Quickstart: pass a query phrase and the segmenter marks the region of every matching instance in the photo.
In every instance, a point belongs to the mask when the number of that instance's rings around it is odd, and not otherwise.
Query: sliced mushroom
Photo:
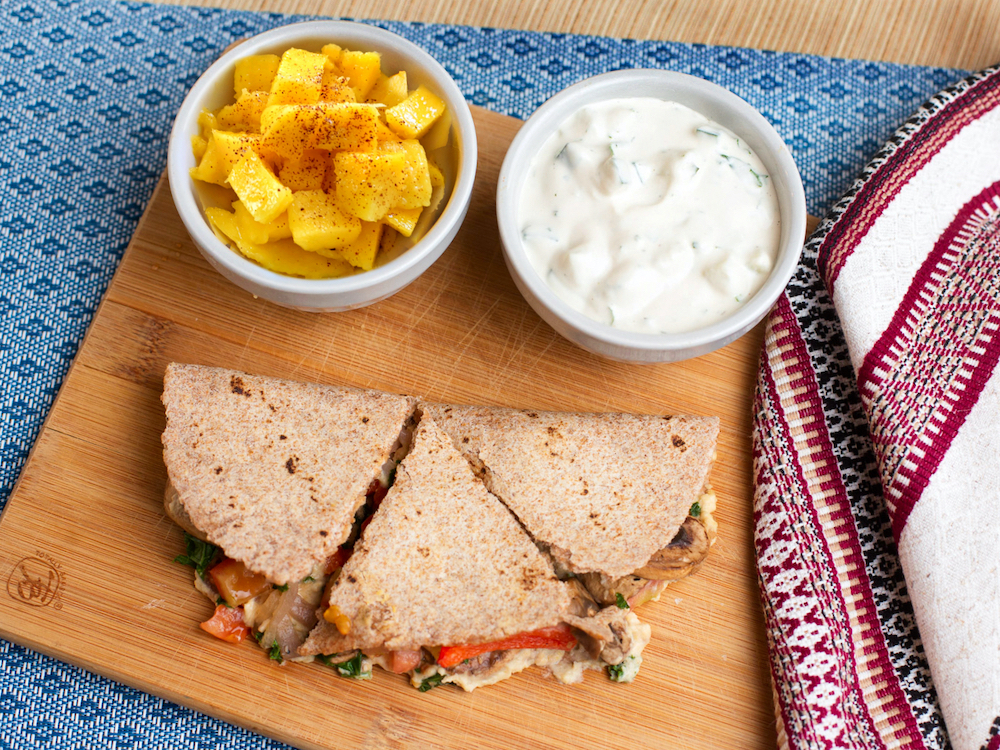
[[[655,553],[645,566],[635,571],[634,575],[649,579],[673,581],[681,579],[693,572],[706,559],[710,545],[709,537],[704,525],[694,517],[688,516],[669,545]]]
[[[583,646],[592,658],[598,658],[608,664],[619,664],[632,647],[632,641],[626,621],[628,611],[613,605],[601,610],[593,616],[581,617],[569,615],[564,618],[566,623],[572,626],[579,643]]]
[[[569,610],[569,614],[583,618],[590,617],[597,613],[600,609],[600,607],[591,594],[580,580],[573,578],[566,582],[571,591],[572,598]]]

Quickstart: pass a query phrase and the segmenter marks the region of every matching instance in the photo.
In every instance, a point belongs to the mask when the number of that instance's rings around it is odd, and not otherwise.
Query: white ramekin
[[[769,311],[791,277],[800,256],[806,225],[805,199],[800,177],[789,151],[770,123],[752,106],[724,88],[703,79],[675,72],[636,69],[612,72],[587,79],[555,95],[534,112],[513,140],[503,163],[498,181],[496,208],[505,261],[517,287],[534,310],[561,335],[588,350],[612,359],[635,362],[669,362],[702,355],[732,342],[755,326]],[[775,265],[763,286],[748,302],[723,320],[692,332],[654,335],[625,331],[592,320],[559,298],[533,268],[522,243],[518,217],[521,191],[532,159],[544,143],[569,116],[584,106],[609,99],[648,97],[677,102],[701,113],[735,133],[749,145],[766,166],[777,194],[781,221],[780,243]]]
[[[341,311],[365,306],[389,297],[411,283],[441,255],[457,234],[469,207],[477,165],[477,139],[469,105],[453,80],[441,65],[425,51],[396,34],[366,24],[337,21],[315,21],[288,25],[254,36],[221,56],[197,81],[181,105],[171,133],[168,157],[168,175],[173,199],[181,219],[198,249],[214,268],[233,283],[251,293],[286,307],[317,312]],[[366,272],[344,278],[316,280],[292,277],[272,272],[252,262],[218,239],[208,224],[196,187],[188,172],[195,164],[190,138],[198,132],[197,118],[203,109],[214,110],[232,101],[233,72],[236,61],[251,54],[280,54],[291,46],[317,52],[330,42],[352,50],[380,52],[384,71],[406,70],[409,89],[424,84],[445,101],[453,119],[451,142],[455,158],[455,178],[434,225],[418,242],[390,262]]]

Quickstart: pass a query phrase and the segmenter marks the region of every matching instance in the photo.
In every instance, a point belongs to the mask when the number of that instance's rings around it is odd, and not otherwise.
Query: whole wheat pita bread
[[[421,403],[420,409],[439,424],[486,482],[486,487],[511,509],[534,539],[546,545],[556,561],[574,573],[599,572],[614,578],[627,575],[646,564],[652,555],[670,542],[706,485],[719,431],[719,418],[642,416],[622,414],[571,414]]]
[[[356,648],[415,649],[425,646],[486,642],[559,623],[569,607],[571,597],[568,587],[557,579],[550,561],[542,554],[510,513],[475,477],[469,465],[430,418],[423,417],[419,423],[412,448],[397,469],[395,482],[357,545],[331,593],[330,602],[352,621],[351,633],[343,637],[334,626],[321,621],[300,650],[300,654],[337,653]]]
[[[163,434],[164,460],[179,503],[197,528],[228,555],[280,585],[307,577],[315,564],[326,559],[347,538],[356,512],[415,407],[415,399],[391,394],[286,381],[229,370],[171,363],[165,372],[163,400],[168,423]]]

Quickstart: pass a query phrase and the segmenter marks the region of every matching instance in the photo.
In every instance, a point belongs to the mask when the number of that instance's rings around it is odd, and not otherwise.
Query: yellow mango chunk
[[[198,123],[200,135],[207,141],[210,137],[212,131],[218,129],[218,122],[215,114],[207,110],[203,110],[199,115],[197,122]]]
[[[217,237],[222,241],[228,244],[229,242],[236,243],[242,241],[240,232],[235,215],[231,212],[221,208],[213,207],[205,208],[205,212],[211,226]]]
[[[399,177],[397,182],[400,200],[397,206],[408,209],[429,206],[432,192],[432,187],[428,161],[424,149],[417,140],[405,140],[401,144],[406,154],[406,168]]]
[[[265,152],[295,161],[301,159],[303,152],[311,146],[313,124],[317,115],[316,109],[311,106],[289,105],[268,106],[263,112],[261,119],[262,134],[261,147]]]
[[[341,257],[331,258],[301,249],[291,239],[281,239],[273,242],[259,243],[252,242],[242,235],[239,222],[235,214],[220,208],[208,208],[205,212],[214,230],[221,240],[235,246],[240,253],[267,269],[282,274],[310,278],[334,278],[352,273],[354,267]]]
[[[387,107],[395,106],[405,100],[408,95],[407,80],[405,71],[401,71],[390,77],[381,74],[376,83],[368,94],[368,100],[383,104]]]
[[[358,237],[348,245],[340,248],[339,251],[343,258],[352,265],[363,270],[371,270],[379,249],[383,227],[382,223],[361,222],[362,227]]]
[[[244,90],[250,92],[269,92],[275,77],[279,68],[280,60],[278,56],[269,54],[246,57],[236,62],[234,76],[234,94],[237,99]]]
[[[240,235],[244,240],[256,244],[261,244],[291,237],[291,233],[287,212],[283,213],[271,222],[266,224],[257,221],[241,201],[236,201],[232,205]]]
[[[381,74],[380,63],[380,54],[376,52],[360,52],[344,50],[341,55],[338,64],[352,89],[357,101],[364,101],[375,84]]]
[[[377,139],[381,149],[381,144],[393,142],[398,143],[401,139],[384,124],[380,118],[377,124]]]
[[[427,132],[421,139],[421,142],[427,152],[431,152],[448,145],[452,123],[452,116],[450,111],[446,110],[434,123]]]
[[[289,207],[293,198],[293,192],[282,185],[256,152],[252,151],[236,163],[229,175],[228,182],[244,205],[257,221],[266,224],[274,220]]]
[[[293,241],[304,250],[315,252],[332,249],[340,249],[356,240],[362,230],[362,223],[357,218],[347,215],[337,205],[333,196],[320,190],[306,190],[295,193],[288,215]]]
[[[266,105],[269,95],[267,91],[254,91],[244,90],[238,95],[235,103],[224,107],[218,111],[217,119],[220,127],[227,130],[251,133],[259,133],[261,115]]]
[[[207,140],[200,135],[195,135],[191,137],[191,143],[192,151],[196,161],[200,161],[203,157],[207,148]]]
[[[337,66],[328,59],[325,64],[320,93],[320,101],[337,102],[355,102],[356,100],[353,90],[346,78]]]
[[[229,171],[220,158],[214,135],[210,135],[206,143],[203,155],[197,167],[191,169],[189,173],[193,179],[225,186]]]
[[[298,161],[286,160],[277,173],[281,183],[293,191],[310,190],[322,190],[326,175],[327,167],[330,160],[327,152],[316,150],[305,150]]]
[[[213,138],[220,163],[228,175],[234,166],[249,153],[258,151],[260,140],[259,136],[251,134],[239,133],[218,130],[213,132]]]
[[[433,161],[428,158],[428,166],[431,184],[432,188],[443,187],[445,183],[444,176],[440,169]]]
[[[339,68],[339,64],[343,51],[343,49],[337,44],[330,43],[325,45],[321,48],[321,52],[326,56],[331,63]]]
[[[313,148],[332,150],[366,151],[375,151],[378,141],[377,137],[379,120],[377,110],[373,105],[352,103],[321,103],[316,106],[317,114],[313,122],[313,135],[310,143]]]
[[[420,86],[401,103],[387,109],[385,114],[387,126],[403,139],[414,139],[422,137],[446,109],[442,100],[423,86]]]
[[[352,273],[353,267],[342,258],[328,257],[315,252],[306,251],[299,247],[290,238],[260,245],[243,244],[239,249],[246,256],[269,270],[283,274],[313,279],[341,277]]]
[[[345,212],[365,221],[379,221],[388,211],[401,203],[399,185],[407,168],[405,151],[389,153],[380,151],[373,153],[341,152],[334,155],[334,160],[338,203]]]
[[[410,209],[400,208],[395,208],[385,215],[383,220],[385,224],[396,230],[404,236],[410,237],[422,212],[423,208],[414,208]]]
[[[270,90],[268,106],[283,104],[311,104],[319,101],[326,55],[293,48],[288,50],[283,54],[275,77]]]

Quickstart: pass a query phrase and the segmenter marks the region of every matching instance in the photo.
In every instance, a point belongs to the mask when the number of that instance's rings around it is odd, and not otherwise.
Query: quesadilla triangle
[[[408,443],[416,401],[412,398],[377,392],[300,383],[193,365],[169,364],[165,373],[163,397],[168,422],[162,438],[169,481],[165,497],[166,512],[188,532],[188,554],[178,559],[196,568],[195,586],[219,604],[215,617],[202,627],[227,640],[238,640],[252,632],[276,659],[292,658],[315,622],[315,610],[323,590],[327,564],[355,532],[356,514],[363,513],[369,498],[381,487]]]
[[[421,404],[421,411],[439,424],[491,491],[516,515],[528,533],[551,554],[559,569],[579,576],[598,601],[611,604],[621,595],[633,606],[658,596],[667,583],[689,574],[701,564],[716,536],[715,497],[708,483],[719,431],[719,418],[617,414],[570,414],[485,407]]]
[[[562,681],[578,681],[584,668],[607,668],[614,679],[629,680],[641,661],[641,653],[650,633],[629,610],[601,611],[579,586],[559,580],[549,559],[541,553],[510,512],[475,477],[470,466],[432,420],[421,417],[410,450],[397,469],[395,481],[336,578],[321,609],[322,619],[300,650],[300,655],[331,655],[325,660],[334,665],[360,659],[409,676],[422,691],[441,683],[455,683],[467,690],[499,681],[531,665],[545,666]]]

